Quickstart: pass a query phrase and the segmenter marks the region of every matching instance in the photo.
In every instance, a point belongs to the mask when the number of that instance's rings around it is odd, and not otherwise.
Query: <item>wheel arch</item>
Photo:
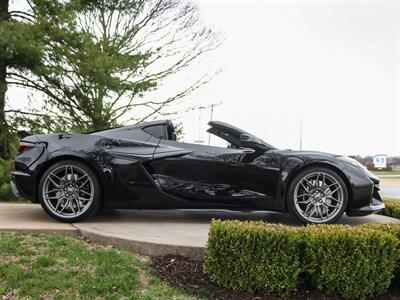
[[[103,205],[104,199],[104,194],[100,172],[88,162],[88,161],[81,157],[72,155],[61,155],[52,158],[45,162],[41,167],[38,173],[37,177],[38,179],[36,185],[35,194],[36,192],[35,198],[38,199],[39,185],[43,175],[51,166],[59,162],[69,160],[75,161],[83,164],[92,170],[97,177],[99,181],[99,185],[101,190],[101,202]]]
[[[334,172],[338,174],[346,185],[348,196],[348,201],[346,209],[351,205],[352,199],[352,189],[350,181],[342,170],[336,166],[330,163],[326,162],[313,162],[308,164],[307,164],[291,172],[287,179],[287,183],[285,189],[285,210],[288,211],[288,191],[292,182],[296,176],[305,170],[311,168],[321,167],[329,169]]]

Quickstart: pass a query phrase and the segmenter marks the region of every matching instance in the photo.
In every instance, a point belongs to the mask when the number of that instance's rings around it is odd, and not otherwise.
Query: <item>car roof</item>
[[[125,131],[135,130],[145,128],[151,126],[162,125],[173,126],[171,121],[169,120],[158,120],[154,121],[136,124],[134,125],[130,125],[122,127],[113,128],[99,131],[94,132],[90,132],[90,134],[94,133],[96,134],[103,133],[107,132],[108,133],[116,132]]]

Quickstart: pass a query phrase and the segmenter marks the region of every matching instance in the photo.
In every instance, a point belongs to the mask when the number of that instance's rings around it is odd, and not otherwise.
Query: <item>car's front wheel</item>
[[[288,193],[288,205],[290,212],[302,222],[306,224],[315,224],[334,223],[342,216],[346,209],[348,201],[348,193],[346,185],[340,176],[335,172],[327,168],[309,168],[299,173],[291,182]]]
[[[92,215],[99,209],[101,201],[100,188],[99,182],[94,172],[86,165],[76,161],[71,160],[59,162],[51,166],[43,175],[40,181],[38,193],[41,205],[50,216],[60,221],[70,223],[79,221]]]

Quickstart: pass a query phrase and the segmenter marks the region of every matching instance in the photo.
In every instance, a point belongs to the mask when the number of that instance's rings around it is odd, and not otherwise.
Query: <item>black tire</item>
[[[342,216],[346,210],[348,202],[348,191],[345,183],[339,175],[331,169],[322,167],[311,167],[300,172],[291,182],[288,190],[287,201],[289,212],[304,224],[327,224],[336,223]],[[315,183],[322,184],[318,177],[312,181],[313,176],[322,176],[313,174],[326,174],[332,181],[336,180],[337,184],[332,187],[332,189],[340,186],[341,190],[340,189],[336,192],[342,196],[341,206],[336,209],[332,208],[332,215],[329,219],[327,213],[325,221],[323,215],[318,208],[312,215],[307,218],[303,215],[307,215],[307,209],[302,212],[302,207],[308,208],[309,202],[307,201],[311,201],[314,209],[315,205],[314,202],[318,205],[325,205],[326,199],[332,199],[332,198],[323,193],[322,197],[318,189],[316,196],[304,196],[305,197],[295,201],[294,199],[302,196],[295,197],[297,188],[297,190],[304,188],[304,185],[301,186],[300,182],[304,183],[304,179],[311,178],[311,181]],[[313,220],[312,216],[319,213],[321,217],[320,221]],[[309,185],[307,192],[314,188],[319,189],[314,185]],[[330,208],[323,207],[328,212]],[[330,201],[330,206],[333,203],[340,203]],[[301,202],[306,202],[303,204],[298,204]],[[327,193],[332,192],[330,189]],[[324,190],[321,186],[321,191]],[[325,189],[329,187],[326,185]],[[303,195],[304,195],[304,189],[303,190]]]
[[[69,223],[77,222],[92,216],[97,212],[101,205],[102,193],[98,178],[92,169],[85,164],[74,160],[66,160],[55,163],[48,168],[44,173],[40,180],[38,187],[38,198],[41,205],[48,215],[57,220],[62,222]],[[93,195],[89,196],[91,202],[85,205],[84,210],[75,216],[72,215],[64,216],[59,213],[56,213],[56,209],[48,198],[51,197],[45,196],[44,189],[44,184],[51,184],[52,180],[47,178],[54,178],[52,174],[58,170],[61,172],[62,167],[67,168],[67,166],[73,166],[72,170],[75,168],[75,172],[85,172],[88,176],[85,178],[90,178],[89,183],[91,189],[93,188]],[[85,203],[75,199],[75,207],[77,210],[79,203]],[[77,176],[72,172],[71,181],[76,181],[72,177]],[[80,196],[79,191],[75,192],[78,198]],[[65,195],[60,190],[56,192]],[[59,196],[64,199],[68,201],[64,196]],[[55,202],[59,200],[56,198]],[[76,183],[77,186],[80,183]],[[66,203],[64,206],[67,207]]]

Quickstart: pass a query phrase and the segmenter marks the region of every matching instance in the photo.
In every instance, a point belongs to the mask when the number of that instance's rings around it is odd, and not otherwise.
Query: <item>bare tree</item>
[[[46,95],[45,105],[42,111],[30,111],[27,115],[44,115],[60,122],[66,127],[73,130],[96,130],[120,124],[127,113],[133,116],[134,121],[144,121],[156,116],[168,113],[166,109],[213,78],[208,74],[194,76],[187,86],[176,86],[176,92],[161,99],[153,99],[148,96],[168,79],[180,73],[196,62],[208,52],[215,49],[219,45],[221,40],[217,34],[202,24],[199,18],[199,9],[191,2],[176,0],[125,0],[71,1],[67,3],[52,1],[45,2],[32,0],[31,10],[44,34],[43,38],[45,46],[42,65],[29,73],[15,72],[8,73],[9,83],[34,89]],[[13,113],[22,111],[9,110]]]

